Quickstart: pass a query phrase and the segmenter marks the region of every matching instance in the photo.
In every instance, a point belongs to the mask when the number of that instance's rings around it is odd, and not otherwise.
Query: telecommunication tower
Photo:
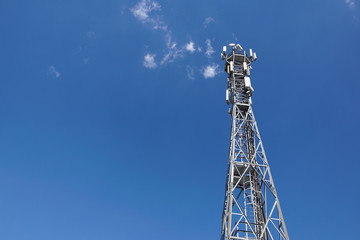
[[[226,46],[223,47],[222,60],[225,60],[225,70],[228,74],[227,83],[226,98],[227,104],[231,105],[229,112],[232,117],[231,134],[229,152],[229,157],[225,196],[222,219],[222,240],[240,239],[249,240],[272,240],[276,239],[285,240],[289,239],[279,201],[259,132],[252,108],[252,104],[251,97],[254,90],[251,85],[250,76],[251,63],[256,60],[256,53],[250,49],[249,54],[238,44],[230,44],[231,51],[228,55],[226,52]]]

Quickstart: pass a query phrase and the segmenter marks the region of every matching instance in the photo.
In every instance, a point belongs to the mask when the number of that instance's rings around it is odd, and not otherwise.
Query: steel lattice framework
[[[288,235],[274,183],[271,175],[270,170],[252,108],[251,98],[253,91],[250,81],[250,75],[251,63],[256,60],[256,54],[251,49],[248,56],[240,45],[230,44],[232,53],[226,54],[226,47],[223,48],[222,58],[225,62],[225,70],[228,74],[226,96],[227,103],[232,105],[229,111],[232,117],[231,136],[225,198],[223,210],[222,229],[222,240],[239,239],[247,239],[268,240],[272,239],[289,240]]]

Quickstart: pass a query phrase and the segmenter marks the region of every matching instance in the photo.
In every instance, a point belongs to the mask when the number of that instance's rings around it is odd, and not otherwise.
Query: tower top
[[[223,46],[223,51],[221,54],[221,58],[222,60],[226,59],[226,61],[230,61],[233,60],[237,62],[242,62],[240,63],[246,62],[247,64],[251,64],[250,63],[257,60],[257,57],[255,51],[254,53],[252,49],[249,49],[249,54],[246,54],[246,51],[242,48],[243,47],[239,44],[230,43],[229,46],[231,47],[231,51],[228,55],[226,52],[227,52],[227,47],[225,46]],[[236,58],[232,59],[233,55]]]
[[[231,43],[229,45],[231,49],[231,53],[227,53],[227,47],[223,45],[223,51],[221,54],[222,60],[225,60],[224,69],[228,76],[228,88],[226,91],[226,100],[227,104],[241,104],[245,110],[252,104],[251,97],[253,93],[254,89],[251,85],[250,76],[251,63],[257,59],[255,51],[254,53],[251,48],[248,55],[240,44]]]

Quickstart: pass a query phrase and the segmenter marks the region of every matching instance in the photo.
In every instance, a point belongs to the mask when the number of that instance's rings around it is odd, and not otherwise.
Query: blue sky
[[[254,88],[253,105],[291,239],[353,239],[357,236],[360,190],[358,153],[360,86],[358,73],[360,52],[360,4],[359,0],[248,1],[238,0],[214,1],[196,0],[190,1],[138,0],[82,1],[13,1],[2,0],[0,4],[0,55],[1,73],[0,84],[0,238],[12,240],[147,239],[219,239],[229,140],[230,121],[225,100],[226,77],[220,57],[222,46],[234,42],[256,51],[258,59],[253,65],[252,84]]]

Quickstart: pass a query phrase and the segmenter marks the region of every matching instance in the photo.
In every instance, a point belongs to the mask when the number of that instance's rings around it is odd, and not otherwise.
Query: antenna
[[[253,61],[256,61],[257,59],[256,53],[254,51],[253,56]]]

